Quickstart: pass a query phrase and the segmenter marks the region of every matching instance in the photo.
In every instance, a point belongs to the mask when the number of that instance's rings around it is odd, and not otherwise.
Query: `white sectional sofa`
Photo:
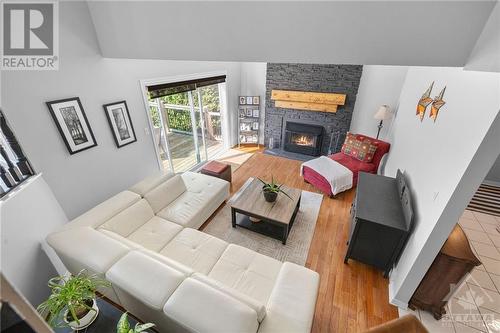
[[[240,246],[226,242],[197,230],[229,196],[229,183],[220,179],[196,173],[187,172],[180,175],[166,174],[151,177],[103,202],[48,236],[46,241],[55,251],[71,273],[76,273],[83,269],[102,275],[112,283],[112,288],[100,291],[112,300],[143,320],[156,323],[159,332],[309,332],[311,328],[319,282],[319,274],[301,266],[287,262],[283,263]]]

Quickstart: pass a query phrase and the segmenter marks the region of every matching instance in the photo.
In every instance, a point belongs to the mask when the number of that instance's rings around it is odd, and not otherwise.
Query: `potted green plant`
[[[110,282],[94,274],[92,275],[87,274],[85,270],[81,270],[77,275],[67,277],[63,276],[55,277],[49,280],[48,285],[52,292],[48,299],[39,305],[36,309],[43,315],[47,315],[47,321],[50,326],[55,327],[70,327],[77,331],[90,325],[97,317],[99,310],[96,303],[96,289],[111,286]]]
[[[275,183],[273,175],[272,178],[271,183],[266,182],[259,178],[258,178],[263,184],[262,190],[263,190],[264,197],[267,202],[275,202],[279,193],[283,193],[285,195],[289,198],[292,199],[288,194],[280,188],[284,185]]]
[[[117,333],[139,333],[144,331],[147,329],[155,326],[155,324],[150,323],[140,324],[136,324],[134,328],[130,328],[130,324],[128,320],[128,315],[126,311],[125,313],[123,313],[117,325]]]

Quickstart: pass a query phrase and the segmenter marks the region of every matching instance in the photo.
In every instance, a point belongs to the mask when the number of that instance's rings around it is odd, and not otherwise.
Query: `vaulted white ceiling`
[[[184,60],[245,61],[278,62],[325,63],[396,65],[454,66],[464,66],[494,6],[496,1],[290,1],[207,1],[203,2],[183,1],[89,1],[88,4],[103,57]]]

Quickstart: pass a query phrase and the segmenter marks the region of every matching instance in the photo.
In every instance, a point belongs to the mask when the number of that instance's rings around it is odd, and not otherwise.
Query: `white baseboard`
[[[398,307],[399,308],[406,310],[408,309],[408,303],[404,301],[400,300],[395,297],[394,284],[390,282],[389,283],[388,289],[389,293],[389,303]]]

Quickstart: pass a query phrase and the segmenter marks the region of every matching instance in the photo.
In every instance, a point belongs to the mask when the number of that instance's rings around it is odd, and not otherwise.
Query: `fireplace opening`
[[[297,153],[315,156],[319,156],[321,153],[322,139],[324,130],[322,126],[287,121],[285,127],[284,143],[283,148],[284,150]]]

